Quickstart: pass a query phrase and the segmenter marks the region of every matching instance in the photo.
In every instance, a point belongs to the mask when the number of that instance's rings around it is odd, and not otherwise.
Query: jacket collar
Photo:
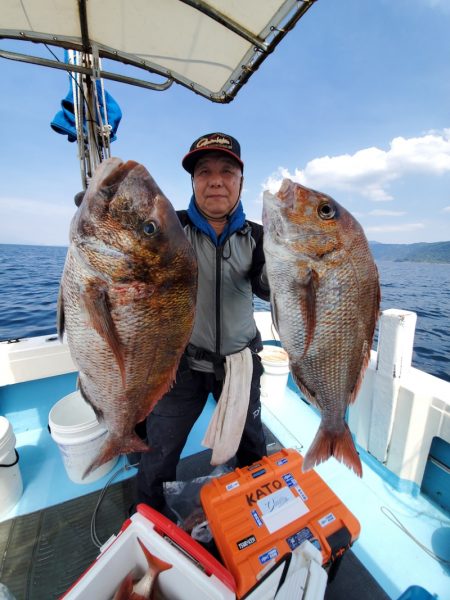
[[[224,229],[218,238],[216,233],[207,220],[200,212],[197,207],[194,194],[191,198],[187,212],[193,224],[210,238],[216,246],[222,245],[228,237],[243,227],[246,222],[246,218],[241,201],[240,200],[236,208],[229,217]]]

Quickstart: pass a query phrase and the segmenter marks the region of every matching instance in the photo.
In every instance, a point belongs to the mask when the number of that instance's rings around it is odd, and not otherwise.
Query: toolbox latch
[[[331,565],[328,571],[328,581],[331,581],[335,578],[343,556],[350,547],[351,545],[351,532],[344,526],[326,538],[331,550]]]

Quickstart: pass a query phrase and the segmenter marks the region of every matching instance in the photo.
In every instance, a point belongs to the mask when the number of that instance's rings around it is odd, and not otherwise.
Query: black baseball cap
[[[243,172],[244,164],[241,159],[240,143],[233,136],[219,132],[214,132],[202,136],[195,140],[191,146],[189,151],[184,157],[182,161],[183,168],[193,176],[195,165],[199,158],[210,151],[221,151],[233,157],[238,162]]]

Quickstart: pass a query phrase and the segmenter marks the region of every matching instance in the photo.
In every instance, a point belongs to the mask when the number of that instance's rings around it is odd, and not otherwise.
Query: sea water
[[[418,315],[413,356],[413,366],[450,382],[450,264],[377,261],[381,281],[382,309],[393,308],[415,311]],[[56,311],[59,283],[67,250],[65,247],[18,245],[0,244],[0,340],[5,340],[56,334]],[[260,310],[270,310],[270,304],[255,297],[255,309]]]

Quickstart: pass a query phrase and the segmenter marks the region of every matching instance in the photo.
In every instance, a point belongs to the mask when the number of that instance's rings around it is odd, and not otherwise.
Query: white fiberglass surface
[[[361,533],[352,550],[391,598],[396,599],[411,585],[420,585],[441,600],[449,599],[450,581],[450,564],[445,565],[430,555],[434,553],[450,561],[450,516],[420,494],[416,497],[394,489],[380,471],[371,468],[371,459],[362,451],[363,475],[361,479],[343,465],[331,459],[315,468],[317,472],[360,521]],[[319,426],[320,416],[287,387],[284,397],[265,401],[262,414],[264,422],[285,447],[297,448],[305,454]]]

